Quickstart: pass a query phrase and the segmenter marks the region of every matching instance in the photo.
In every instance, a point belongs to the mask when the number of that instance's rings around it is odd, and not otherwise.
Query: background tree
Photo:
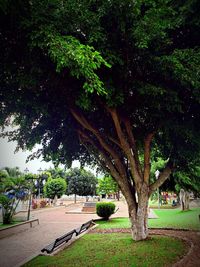
[[[45,196],[51,199],[54,199],[56,195],[59,199],[65,192],[67,187],[66,181],[62,178],[56,178],[54,179],[50,178],[46,183],[44,187],[44,192]]]
[[[0,63],[0,125],[7,125],[14,114],[13,124],[20,126],[9,135],[10,140],[18,140],[18,147],[31,150],[36,143],[41,143],[44,147],[32,156],[43,154],[45,160],[51,160],[70,165],[73,159],[78,159],[83,163],[97,163],[115,179],[127,201],[133,238],[138,241],[148,237],[147,210],[149,196],[164,182],[175,169],[185,169],[191,161],[198,167],[200,146],[200,115],[198,111],[200,107],[199,86],[200,50],[199,31],[200,25],[198,0],[175,1],[167,0],[158,1],[130,0],[122,1],[116,0],[96,2],[83,0],[79,1],[66,0],[62,1],[20,1],[14,5],[8,0],[1,6]],[[168,161],[156,181],[150,182],[151,150],[158,151],[160,157]]]
[[[27,199],[28,195],[29,185],[26,180],[25,177],[8,177],[10,176],[6,177],[1,180],[0,193],[0,203],[2,206],[3,224],[8,224],[12,223],[13,217],[20,200],[24,200]]]
[[[185,190],[185,191],[189,191],[193,193],[195,195],[193,196],[198,196],[200,191],[200,178],[199,180],[200,174],[200,168],[197,166],[193,165],[193,164],[191,161],[186,168],[175,170],[169,177],[160,187],[160,192],[163,191],[174,191],[178,196],[181,188]],[[162,172],[164,168],[167,161],[162,159],[163,158],[157,158],[153,159],[151,166],[151,174],[150,178],[152,182],[156,180],[155,174],[156,170]]]
[[[103,178],[99,179],[98,180],[98,194],[102,194],[106,195],[113,194],[117,194],[118,192],[118,186],[116,182],[115,182],[111,176],[104,176]]]
[[[17,177],[22,176],[22,172],[20,171],[19,167],[12,167],[14,168],[8,167],[4,167],[3,170],[5,170],[8,174],[9,177]]]
[[[7,174],[7,170],[6,172],[3,168],[1,171],[0,169],[0,191],[2,191],[1,186],[3,185],[3,181],[8,177],[9,177],[8,172]]]
[[[96,191],[97,179],[90,171],[86,171],[85,169],[81,168],[82,169],[76,168],[72,168],[67,174],[67,185],[68,183],[67,193],[68,195],[73,194],[75,195],[74,201],[76,204],[76,197],[77,195],[82,196],[91,196],[95,195]]]
[[[55,178],[60,177],[65,179],[66,177],[66,171],[64,169],[57,167],[55,168],[51,168],[46,171],[49,173],[50,173],[52,178]]]
[[[47,181],[48,179],[52,178],[51,173],[48,171],[43,171],[43,172],[37,175],[36,174],[36,179],[34,181],[35,188],[34,193],[35,191],[36,196],[39,196],[44,194],[44,185]],[[54,178],[58,177],[60,176],[57,176]]]

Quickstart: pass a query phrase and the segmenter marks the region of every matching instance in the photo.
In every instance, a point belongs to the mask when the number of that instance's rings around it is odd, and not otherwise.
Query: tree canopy
[[[67,194],[73,194],[81,196],[91,196],[95,195],[96,189],[97,180],[95,176],[89,171],[84,170],[86,169],[72,168],[67,174],[67,184],[68,182]]]
[[[46,197],[53,199],[54,199],[56,195],[59,199],[65,192],[67,187],[66,181],[62,178],[57,178],[53,179],[51,178],[45,183],[44,188],[44,193]]]
[[[187,169],[199,163],[200,139],[200,96],[199,92],[200,78],[199,72],[200,64],[200,43],[199,39],[200,21],[199,14],[200,4],[198,0],[173,1],[169,0],[147,0],[76,1],[70,0],[18,1],[14,4],[7,0],[1,7],[0,54],[0,124],[5,125],[11,122],[20,127],[7,135],[10,139],[18,141],[18,147],[30,149],[37,143],[44,145],[34,156],[42,154],[46,160],[58,161],[70,165],[73,159],[78,159],[82,162],[97,163],[116,180],[128,203],[133,235],[137,241],[147,237],[147,201],[150,194],[166,180],[174,169]],[[150,182],[151,149],[155,150],[152,156],[156,155],[166,160],[166,165],[156,181]],[[137,191],[138,200],[134,197]]]
[[[113,194],[117,192],[118,191],[118,187],[116,182],[115,182],[111,176],[104,176],[103,178],[99,179],[98,180],[98,193],[101,194]]]

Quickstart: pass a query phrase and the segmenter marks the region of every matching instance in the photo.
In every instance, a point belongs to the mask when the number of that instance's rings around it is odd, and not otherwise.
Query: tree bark
[[[132,236],[135,241],[145,240],[148,236],[148,198],[149,200],[148,191],[148,187],[145,185],[144,184],[141,188],[141,190],[138,194],[137,192],[138,200],[135,204],[137,205],[133,205],[129,203],[134,202],[134,199],[129,199],[128,203],[129,217],[131,224],[131,228]]]

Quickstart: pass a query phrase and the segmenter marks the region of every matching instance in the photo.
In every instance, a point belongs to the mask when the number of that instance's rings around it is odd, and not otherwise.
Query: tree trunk
[[[138,203],[135,204],[137,205],[130,205],[129,208],[129,217],[131,224],[131,228],[132,236],[135,241],[145,240],[148,236],[148,198],[149,198],[148,194],[148,190],[143,188],[142,192],[140,193],[138,193]]]
[[[189,210],[189,206],[190,196],[188,191],[186,191],[185,194],[185,210]]]

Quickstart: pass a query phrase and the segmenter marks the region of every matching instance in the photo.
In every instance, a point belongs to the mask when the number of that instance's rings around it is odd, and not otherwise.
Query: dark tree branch
[[[128,136],[128,140],[131,146],[134,158],[135,158],[137,169],[138,167],[138,173],[139,173],[141,177],[142,175],[142,170],[140,162],[139,157],[138,151],[135,139],[133,134],[131,125],[130,120],[126,118],[126,119],[123,120]]]
[[[147,185],[149,184],[150,168],[151,168],[150,161],[150,157],[151,143],[153,138],[155,134],[155,132],[148,134],[144,141],[144,175],[143,177],[144,181]]]
[[[152,193],[166,181],[172,172],[173,171],[173,167],[169,164],[167,164],[165,168],[162,172],[162,173],[159,174],[158,178],[155,182],[150,185],[149,196]]]
[[[114,123],[118,137],[120,141],[122,148],[130,163],[131,171],[133,177],[135,181],[135,183],[138,188],[139,189],[141,182],[141,177],[139,173],[138,172],[138,168],[135,160],[131,151],[131,148],[125,137],[123,132],[121,126],[120,122],[119,117],[115,108],[107,108],[110,113]]]
[[[100,146],[110,155],[115,162],[116,167],[117,165],[118,170],[123,177],[125,177],[126,173],[125,167],[124,166],[121,162],[121,160],[119,154],[115,151],[113,147],[112,147],[104,140],[102,136],[95,127],[91,125],[83,115],[73,109],[71,109],[71,112],[74,117],[81,126],[92,133],[93,133],[99,142]],[[89,138],[89,135],[87,135],[87,138]]]

